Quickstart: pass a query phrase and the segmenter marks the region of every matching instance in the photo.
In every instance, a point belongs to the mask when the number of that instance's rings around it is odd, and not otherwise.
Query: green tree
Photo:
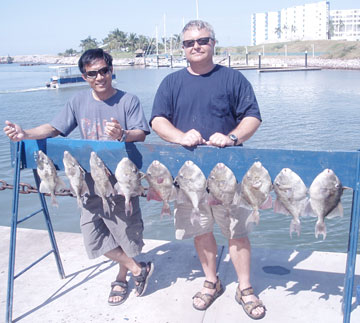
[[[126,47],[127,41],[127,33],[121,31],[117,28],[108,34],[108,36],[103,40],[103,44],[104,44],[106,49],[111,51],[112,50],[122,50]]]
[[[127,45],[129,46],[130,50],[130,51],[134,52],[136,48],[138,41],[139,40],[136,34],[137,33],[130,33],[128,38],[127,41]]]
[[[91,38],[91,36],[88,36],[86,39],[82,40],[81,41],[80,46],[82,49],[82,51],[85,51],[89,49],[93,49],[98,47],[98,43],[95,38]]]

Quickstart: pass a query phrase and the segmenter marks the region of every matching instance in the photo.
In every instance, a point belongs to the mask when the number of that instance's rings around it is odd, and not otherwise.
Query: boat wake
[[[50,88],[44,87],[38,87],[36,88],[23,89],[15,90],[3,90],[5,91],[0,90],[0,94],[7,94],[12,93],[10,94],[17,93],[22,93],[29,92],[40,91],[47,90]]]

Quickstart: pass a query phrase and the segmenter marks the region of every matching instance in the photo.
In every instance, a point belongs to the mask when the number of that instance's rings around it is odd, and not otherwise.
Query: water
[[[256,134],[246,143],[246,147],[265,148],[319,150],[356,150],[360,148],[360,93],[358,84],[360,84],[360,71],[322,70],[318,71],[257,74],[256,70],[242,72],[253,85],[262,112],[263,122]],[[6,119],[18,122],[25,128],[32,127],[49,121],[78,89],[48,90],[44,86],[51,76],[48,66],[21,66],[14,64],[0,66],[0,119],[3,123]],[[290,217],[268,211],[262,212],[260,223],[254,230],[250,237],[252,245],[256,247],[301,249],[327,251],[346,252],[351,209],[352,190],[346,190],[343,195],[344,217],[327,220],[328,235],[325,241],[314,237],[315,218],[303,218],[301,236],[290,239],[289,234]],[[147,118],[150,117],[153,99],[157,88],[163,77],[174,70],[168,69],[147,69],[125,68],[116,70],[116,87],[134,93],[140,98]],[[160,218],[161,203],[141,199],[145,229],[145,238],[174,240],[173,218]],[[55,231],[79,232],[79,214],[75,199],[68,197],[57,197],[60,204],[59,209],[53,209],[48,203]],[[0,138],[0,179],[12,184],[14,172],[10,166],[9,141],[1,131]],[[0,217],[0,225],[10,226],[11,220],[11,212],[12,190],[0,191],[0,202],[3,207]],[[20,195],[19,216],[24,216],[35,211],[34,205],[39,205],[37,194]],[[29,220],[20,225],[26,227],[44,229],[42,216],[38,215]],[[21,182],[34,184],[32,171],[26,170],[22,172]],[[227,244],[216,226],[215,235],[218,243]],[[153,132],[147,139],[147,142],[162,142]],[[76,129],[70,138],[80,138]]]

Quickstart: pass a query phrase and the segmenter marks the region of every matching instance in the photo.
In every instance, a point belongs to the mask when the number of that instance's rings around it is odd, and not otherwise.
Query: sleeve
[[[129,102],[129,106],[127,110],[127,117],[126,119],[127,129],[131,130],[135,129],[139,129],[144,131],[146,135],[150,134],[150,129],[147,123],[140,101],[137,96],[132,95],[132,96]]]
[[[58,113],[50,123],[51,127],[52,126],[60,132],[62,136],[67,136],[77,127],[77,123],[74,112],[72,106],[72,102],[74,101],[68,101],[61,111],[62,112]]]
[[[240,80],[238,80],[235,93],[236,99],[236,110],[235,114],[237,123],[239,123],[243,118],[248,117],[254,117],[262,121],[260,112],[257,100],[253,89],[250,83],[242,74],[238,72],[240,75]]]
[[[156,117],[163,117],[167,119],[171,122],[172,122],[171,101],[171,90],[169,86],[169,76],[168,76],[164,78],[164,79],[161,83],[156,93],[153,104],[151,116],[149,123],[150,127],[151,126],[152,120]]]

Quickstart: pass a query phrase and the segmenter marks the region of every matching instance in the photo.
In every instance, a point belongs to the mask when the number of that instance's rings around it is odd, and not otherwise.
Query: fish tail
[[[77,203],[79,208],[82,208],[82,204],[81,197],[79,196],[77,196]]]
[[[319,235],[322,234],[323,236],[323,240],[327,239],[326,238],[326,227],[325,222],[321,221],[317,221],[315,228],[315,236],[317,239]]]
[[[133,211],[133,209],[131,199],[125,199],[125,212],[127,216],[131,216]]]
[[[59,207],[59,205],[56,199],[55,194],[51,193],[51,204],[56,207]]]
[[[165,215],[171,216],[171,213],[170,206],[165,200],[164,202],[161,213],[161,217]]]
[[[293,232],[297,233],[298,237],[300,236],[301,228],[301,224],[299,220],[297,219],[292,219],[290,225],[290,236],[292,239],[292,234]]]
[[[109,216],[110,214],[110,209],[107,199],[104,197],[102,197],[103,207],[104,213],[106,216],[106,212]]]

